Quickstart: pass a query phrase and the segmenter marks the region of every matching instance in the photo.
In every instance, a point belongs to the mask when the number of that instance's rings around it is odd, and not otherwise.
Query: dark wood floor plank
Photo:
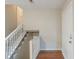
[[[39,56],[38,54],[37,59],[64,59],[62,52],[59,50],[56,50],[52,51],[40,51]]]

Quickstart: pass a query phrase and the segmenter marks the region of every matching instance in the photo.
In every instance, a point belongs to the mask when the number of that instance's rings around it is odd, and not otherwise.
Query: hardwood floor
[[[55,50],[53,51],[40,51],[39,56],[38,54],[37,59],[64,59],[64,57],[61,51],[59,50]]]

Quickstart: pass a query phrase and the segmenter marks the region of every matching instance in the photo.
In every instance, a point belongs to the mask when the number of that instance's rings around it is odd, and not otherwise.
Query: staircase
[[[6,36],[6,43],[5,41],[6,50],[5,48],[6,54],[6,56],[5,54],[6,59],[36,59],[37,56],[40,50],[40,42],[39,31],[26,31],[23,29],[23,25],[18,26],[7,38]]]

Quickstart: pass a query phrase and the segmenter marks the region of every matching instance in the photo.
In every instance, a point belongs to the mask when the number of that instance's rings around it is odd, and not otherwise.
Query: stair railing
[[[5,38],[5,48],[6,46],[5,51],[6,52],[5,55],[6,59],[10,59],[12,55],[15,51],[19,44],[25,34],[24,30],[23,29],[23,25],[21,23],[21,25],[17,27],[14,31]]]

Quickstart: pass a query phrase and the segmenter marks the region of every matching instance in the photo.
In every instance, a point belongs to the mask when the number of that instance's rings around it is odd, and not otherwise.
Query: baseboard
[[[40,53],[40,51],[39,51],[36,57],[36,59],[37,59]]]
[[[54,50],[62,50],[60,49],[39,49],[42,50],[51,50],[49,51]]]
[[[67,58],[65,54],[63,49],[62,48],[62,53],[64,57],[64,59],[68,59]]]

